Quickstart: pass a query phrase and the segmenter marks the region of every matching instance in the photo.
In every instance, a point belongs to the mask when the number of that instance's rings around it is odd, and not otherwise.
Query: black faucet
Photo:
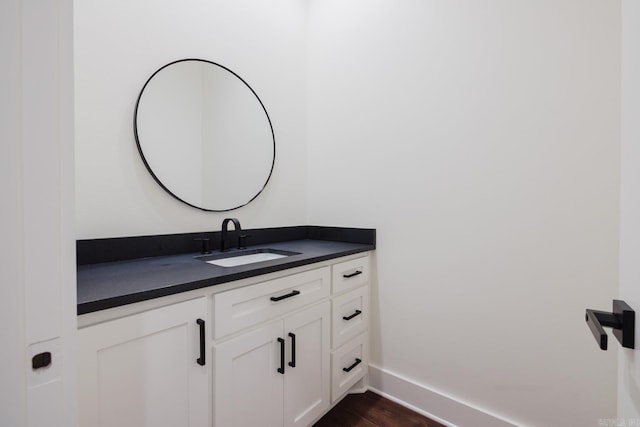
[[[228,251],[228,248],[226,246],[228,229],[228,224],[230,221],[233,222],[235,231],[239,233],[241,230],[241,226],[239,220],[236,218],[227,218],[223,220],[221,232],[220,247],[220,251],[223,252]],[[238,247],[240,249],[240,242]]]

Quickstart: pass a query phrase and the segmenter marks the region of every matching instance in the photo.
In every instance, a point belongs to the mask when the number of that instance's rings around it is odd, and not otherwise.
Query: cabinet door
[[[90,427],[96,426],[107,427],[207,426],[208,422],[208,382],[207,367],[197,363],[200,353],[200,338],[198,318],[205,319],[207,314],[206,298],[200,298],[88,327],[78,331],[79,394],[80,425]]]
[[[330,403],[330,342],[330,302],[326,302],[285,318],[285,327],[287,346],[284,382],[284,416],[285,426],[307,426],[327,409]]]
[[[213,350],[214,356],[214,403],[213,414],[215,427],[224,427],[283,426],[283,374],[277,371],[281,366],[283,346],[278,340],[283,334],[283,321],[279,320],[215,346]]]

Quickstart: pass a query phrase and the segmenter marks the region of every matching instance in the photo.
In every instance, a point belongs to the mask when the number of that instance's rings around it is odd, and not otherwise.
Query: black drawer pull
[[[300,294],[300,291],[294,290],[291,293],[284,295],[276,297],[271,297],[270,300],[273,301],[278,301],[295,296]]]
[[[358,270],[354,272],[349,274],[343,274],[343,278],[350,278],[354,277],[363,273],[363,271],[359,270]]]
[[[204,366],[205,364],[205,352],[206,354],[205,347],[205,321],[201,319],[197,319],[196,322],[199,327],[199,338],[200,342],[199,345],[200,357],[196,360],[199,365]]]
[[[280,344],[280,368],[277,369],[277,372],[284,374],[285,372],[285,341],[284,339],[279,337],[277,340]]]
[[[290,332],[288,335],[291,339],[291,361],[287,364],[291,367],[296,367],[296,338],[295,334]]]
[[[343,369],[344,372],[349,372],[355,368],[358,365],[362,362],[362,360],[358,358],[356,358],[354,363],[351,366],[344,368]]]
[[[352,315],[348,316],[343,316],[343,319],[347,321],[350,320],[355,317],[361,314],[363,312],[359,310],[356,310]]]

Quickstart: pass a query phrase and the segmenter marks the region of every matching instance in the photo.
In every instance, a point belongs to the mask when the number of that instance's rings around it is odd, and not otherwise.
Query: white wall
[[[593,425],[615,414],[616,346],[600,352],[584,321],[584,308],[608,309],[617,292],[620,75],[620,2],[572,0],[521,1],[311,0],[309,40],[308,183],[308,223],[378,228],[376,308],[371,361],[380,368],[518,425]],[[423,408],[452,422],[456,416],[438,405]]]
[[[276,0],[267,2],[255,0],[221,1],[200,0],[172,1],[82,0],[75,4],[76,142],[77,238],[111,237],[216,230],[225,216],[238,216],[244,228],[304,224],[306,220],[305,191],[306,184],[305,103],[305,23],[306,3],[298,0]],[[135,102],[143,84],[156,69],[171,61],[187,57],[202,58],[222,64],[238,73],[260,96],[273,122],[277,145],[275,170],[265,191],[248,206],[228,213],[201,212],[175,200],[157,185],[145,168],[136,149],[132,125]],[[242,159],[228,159],[237,163],[242,168]]]

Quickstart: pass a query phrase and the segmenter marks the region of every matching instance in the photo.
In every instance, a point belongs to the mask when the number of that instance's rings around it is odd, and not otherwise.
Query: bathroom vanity
[[[282,252],[290,255],[268,260],[225,267],[207,262],[221,257],[213,247],[211,255],[197,252],[175,253],[170,241],[191,242],[195,235],[174,235],[78,242],[79,259],[92,263],[78,265],[78,346],[80,411],[80,425],[155,426],[306,426],[316,420],[366,375],[368,363],[370,253],[375,247],[375,230],[345,229],[322,227],[292,227],[282,230],[250,230],[255,244],[246,249],[255,253]],[[133,259],[121,259],[132,245],[144,249]],[[232,249],[221,258],[235,258],[247,252],[241,249]],[[205,237],[215,241],[218,234],[211,233]]]

